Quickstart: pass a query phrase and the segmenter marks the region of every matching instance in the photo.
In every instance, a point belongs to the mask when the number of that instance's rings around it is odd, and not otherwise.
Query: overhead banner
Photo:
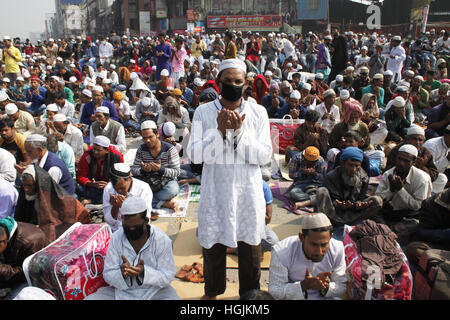
[[[140,11],[139,14],[140,34],[142,36],[149,36],[150,34],[150,27],[151,29],[150,22],[150,12],[148,11]]]
[[[423,12],[425,7],[431,5],[429,4],[433,1],[431,0],[414,0],[412,1],[411,10],[411,21],[414,22],[418,22],[422,20],[423,16]]]
[[[281,16],[277,15],[248,15],[244,16],[208,16],[207,21],[207,28],[255,28],[260,27],[264,28],[271,27],[276,27],[278,28],[282,26],[282,20]]]

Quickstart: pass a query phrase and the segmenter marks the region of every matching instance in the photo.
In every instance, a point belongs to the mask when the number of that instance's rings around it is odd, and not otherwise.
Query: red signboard
[[[190,9],[186,11],[187,19],[189,21],[194,21],[195,19],[195,15],[194,10]]]
[[[281,16],[277,15],[247,15],[245,16],[208,16],[207,24],[208,28],[243,28],[247,27],[251,28],[260,27],[282,27],[282,20]]]

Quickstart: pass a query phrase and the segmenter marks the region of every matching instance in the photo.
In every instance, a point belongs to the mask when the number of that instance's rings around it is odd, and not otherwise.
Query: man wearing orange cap
[[[123,93],[120,91],[116,91],[113,95],[113,100],[112,102],[117,111],[119,118],[119,122],[123,125],[127,132],[128,132],[130,128],[136,130],[134,131],[138,131],[140,127],[138,123],[133,122],[131,118],[130,106],[128,102],[126,102],[123,98]]]
[[[305,201],[310,199],[310,195],[314,194],[318,187],[322,187],[326,172],[326,164],[324,159],[320,155],[319,149],[313,146],[309,146],[302,152],[294,155],[289,163],[289,177],[294,180],[290,193],[290,197],[293,202]]]

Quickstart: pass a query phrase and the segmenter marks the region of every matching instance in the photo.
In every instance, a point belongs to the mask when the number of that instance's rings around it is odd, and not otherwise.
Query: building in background
[[[58,38],[64,37],[66,38],[73,37],[84,34],[86,27],[86,12],[85,7],[84,0],[55,0],[55,7],[56,11],[55,18],[56,27],[53,33],[53,37]]]

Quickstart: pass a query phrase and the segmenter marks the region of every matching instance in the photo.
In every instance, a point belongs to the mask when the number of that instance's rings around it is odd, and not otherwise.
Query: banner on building
[[[156,0],[155,3],[156,14],[156,18],[167,18],[167,13],[168,9],[165,0]]]
[[[328,0],[298,0],[298,4],[297,17],[298,20],[328,20]]]
[[[411,6],[411,21],[414,22],[418,22],[422,20],[423,16],[423,11],[425,7],[430,5],[430,3],[434,1],[431,0],[413,0]]]
[[[139,14],[140,35],[141,36],[149,36],[150,34],[150,27],[151,29],[150,21],[150,12],[148,11],[140,11]]]
[[[186,11],[187,19],[189,21],[194,21],[195,19],[195,14],[194,10],[190,9]]]
[[[278,28],[282,26],[282,20],[281,16],[277,15],[248,15],[244,16],[208,16],[207,23],[208,28],[254,28],[261,27],[265,28],[270,27],[276,27]]]

